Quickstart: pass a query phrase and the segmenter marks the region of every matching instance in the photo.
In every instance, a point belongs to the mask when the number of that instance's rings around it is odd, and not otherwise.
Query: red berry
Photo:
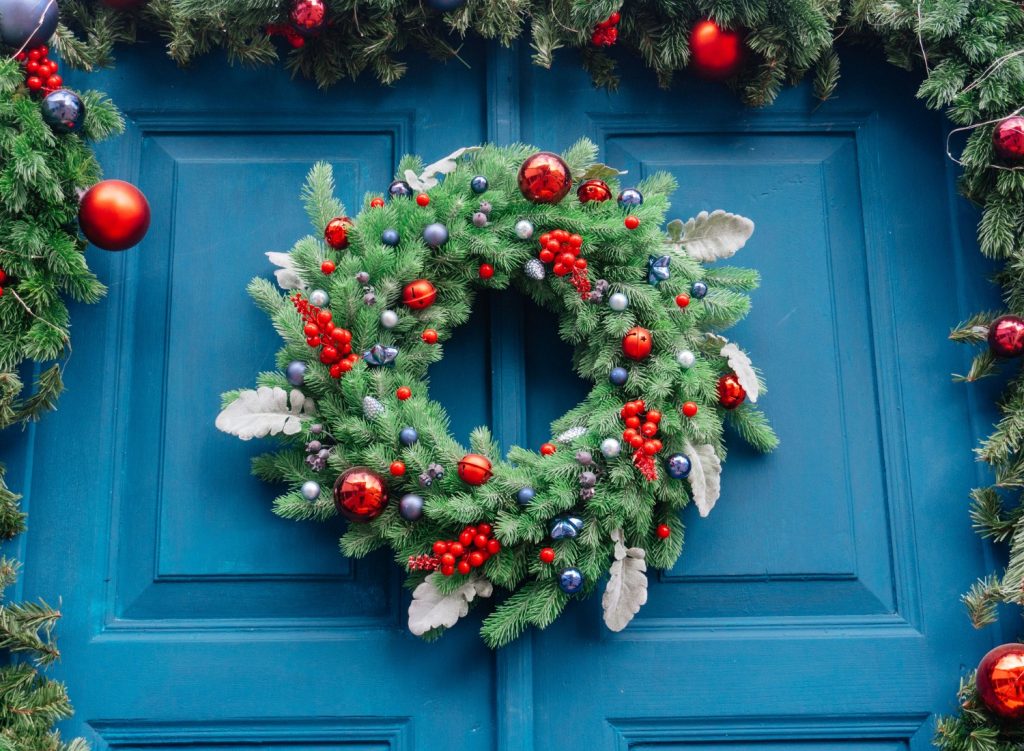
[[[435,344],[438,340],[438,332],[433,329],[425,329],[421,335],[423,341],[429,344]]]
[[[30,59],[24,67],[27,72],[34,75],[39,73],[41,65],[37,60],[32,60]]]
[[[625,421],[626,426],[630,428],[637,429],[641,427],[641,421],[640,416],[634,415],[626,418]]]
[[[671,529],[668,525],[663,523],[658,525],[656,532],[657,536],[662,539],[667,539],[671,534]]]
[[[657,424],[661,421],[662,415],[660,411],[651,409],[647,411],[646,417],[646,421]]]
[[[455,570],[454,566],[448,565],[442,565],[441,569],[441,573],[445,576],[452,576]]]
[[[308,346],[312,347],[316,347],[320,345],[320,339],[319,335],[314,337],[307,337],[306,341]]]
[[[554,254],[551,250],[544,249],[539,252],[539,259],[544,263],[549,263],[554,260]]]
[[[625,227],[630,230],[636,229],[640,224],[639,218],[633,215],[630,215],[625,218],[624,223]]]
[[[39,61],[44,55],[41,46],[33,49],[29,50],[28,55],[28,59],[31,61]]]
[[[445,553],[441,556],[441,561],[442,565],[447,566],[454,566],[456,560],[454,555],[449,552]]]
[[[619,12],[615,11],[608,17],[607,22],[610,26],[614,26],[618,24],[621,17]]]
[[[321,271],[325,274],[330,275],[335,271],[336,267],[335,263],[329,260],[324,260],[321,265]]]
[[[473,544],[476,548],[481,549],[486,549],[488,541],[488,537],[482,533],[478,533],[474,538]]]
[[[342,376],[344,371],[341,363],[337,363],[330,366],[329,372],[332,377],[337,379]]]
[[[631,443],[638,434],[634,428],[628,428],[623,431],[623,440],[627,442]]]
[[[635,449],[639,449],[643,447],[644,443],[644,440],[642,436],[636,435],[629,441],[630,445]]]
[[[478,551],[474,551],[469,555],[468,559],[471,566],[475,568],[481,566],[486,559],[483,553]]]
[[[581,248],[583,243],[583,239],[580,235],[576,234],[569,235],[568,241],[569,245],[577,249]]]
[[[658,451],[658,446],[653,440],[643,441],[642,448],[644,453],[648,455],[655,455]]]
[[[549,547],[541,548],[539,555],[539,559],[544,563],[549,564],[553,562],[555,558],[555,550]]]
[[[581,269],[586,269],[588,264],[587,260],[583,258],[577,258],[575,261],[576,268]]]
[[[550,251],[553,253],[557,253],[561,251],[561,243],[557,239],[553,238],[546,243],[545,249]]]
[[[624,417],[628,418],[637,415],[640,410],[637,405],[633,402],[628,402],[623,408],[620,414]]]
[[[304,332],[308,339],[319,335],[320,331],[319,327],[311,323],[307,323],[304,327]]]
[[[464,560],[459,562],[457,569],[459,573],[464,575],[470,573],[471,567],[468,561]]]
[[[2,297],[4,292],[3,288],[1,286],[0,288],[0,297]]]
[[[48,55],[49,49],[47,45],[43,44],[44,45],[39,45],[36,49],[39,53],[41,57],[45,57]]]
[[[351,342],[352,336],[351,332],[342,328],[335,328],[332,334],[336,341],[342,344],[348,344]]]
[[[15,56],[16,61],[24,63],[28,58],[28,54],[24,51],[19,51]]]
[[[557,262],[553,267],[553,273],[558,276],[563,276],[569,273],[572,267],[568,267],[560,262]]]
[[[501,551],[501,543],[496,539],[492,539],[488,541],[487,548],[487,552],[491,554],[495,554]]]
[[[43,85],[43,81],[37,76],[30,76],[26,81],[26,85],[30,90],[35,91],[41,89]]]
[[[658,430],[657,424],[648,421],[643,423],[641,427],[641,434],[646,437],[650,438],[657,434]]]
[[[660,439],[654,438],[650,442],[654,445],[656,452],[661,452],[663,445]]]
[[[384,206],[385,202],[383,198],[379,197],[374,197],[370,203],[370,207],[375,208],[380,208]]]
[[[354,365],[354,361],[350,359],[347,359],[337,364],[337,366],[342,373],[347,372],[351,370]]]
[[[391,463],[389,469],[391,475],[396,476],[400,476],[404,475],[406,471],[406,467],[403,461],[397,460]]]
[[[460,534],[459,541],[463,546],[468,546],[472,544],[475,533],[469,529],[467,529]]]
[[[444,541],[439,540],[434,543],[432,548],[434,553],[438,555],[445,553],[448,549],[448,544]]]
[[[575,264],[575,256],[570,253],[564,253],[559,256],[558,260],[561,264],[566,266],[571,267]]]
[[[556,447],[553,443],[547,442],[542,444],[540,448],[540,453],[545,456],[550,456],[556,452]]]
[[[486,263],[480,265],[478,273],[481,279],[491,279],[494,275],[495,271],[493,265]]]
[[[6,279],[7,277],[5,272],[1,269],[0,270],[0,283],[2,283],[7,280]]]
[[[690,302],[690,296],[684,293],[680,293],[682,294],[677,295],[675,299],[676,303],[680,308],[684,308],[688,306]]]
[[[416,203],[422,207],[426,207],[430,202],[429,196],[425,193],[419,193],[416,197]]]
[[[560,242],[565,242],[569,240],[570,235],[566,230],[562,229],[557,229],[552,232],[552,236]]]
[[[482,523],[477,526],[477,533],[487,536],[490,536],[492,532],[492,528],[490,524]]]
[[[683,414],[687,417],[693,417],[697,414],[698,410],[698,405],[694,402],[688,401],[683,404],[682,409]]]
[[[396,391],[396,395],[399,400],[405,400],[409,399],[412,395],[411,389],[405,386],[401,386]]]
[[[541,247],[546,247],[547,243],[551,238],[551,233],[546,232],[542,234],[539,238],[539,242]]]
[[[324,346],[320,353],[320,361],[325,364],[331,364],[336,362],[340,359],[340,355],[337,350],[337,349],[331,346]]]
[[[461,556],[465,553],[465,549],[463,545],[459,542],[454,542],[450,544],[449,550],[453,555],[457,556]]]

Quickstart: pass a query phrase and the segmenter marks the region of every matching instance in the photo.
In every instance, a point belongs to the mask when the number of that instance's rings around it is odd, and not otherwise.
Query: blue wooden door
[[[26,595],[64,596],[61,668],[78,710],[65,731],[87,735],[99,749],[498,749],[804,749],[925,750],[934,713],[951,709],[959,671],[976,660],[993,635],[971,632],[957,597],[986,567],[964,507],[977,475],[969,451],[988,416],[973,418],[969,392],[946,375],[966,368],[966,355],[942,337],[978,296],[960,280],[977,275],[970,225],[942,159],[943,125],[912,102],[913,80],[851,57],[836,101],[818,107],[805,88],[787,92],[769,110],[747,111],[726,90],[689,80],[660,92],[646,74],[628,75],[617,95],[595,90],[567,56],[553,72],[533,68],[526,52],[468,47],[464,65],[413,64],[407,79],[387,90],[368,81],[321,92],[278,69],[227,69],[216,60],[179,72],[154,48],[121,52],[118,69],[92,77],[126,110],[129,132],[100,153],[109,176],[138,181],[154,206],[153,228],[139,249],[115,256],[90,249],[90,259],[112,290],[103,305],[75,310],[75,351],[61,408],[34,432],[26,481],[32,529],[28,537]],[[708,519],[686,514],[687,546],[677,568],[654,578],[648,604],[625,633],[604,631],[596,601],[573,605],[554,626],[492,654],[482,646],[470,621],[429,645],[406,634],[399,572],[382,557],[352,562],[337,554],[338,527],[283,522],[269,511],[276,490],[248,477],[248,458],[258,450],[213,429],[220,394],[272,365],[277,338],[243,291],[250,277],[271,273],[263,251],[285,249],[308,228],[296,193],[312,161],[330,161],[347,205],[387,183],[403,151],[434,158],[477,141],[526,141],[557,151],[584,134],[599,143],[605,161],[639,175],[666,168],[680,179],[672,207],[679,217],[718,207],[753,217],[758,229],[740,261],[763,272],[752,315],[735,333],[769,377],[766,408],[783,444],[774,456],[759,457],[733,443],[719,505]],[[582,394],[548,318],[511,294],[485,298],[433,373],[433,393],[446,402],[458,435],[489,422],[506,444],[548,440],[548,423]]]

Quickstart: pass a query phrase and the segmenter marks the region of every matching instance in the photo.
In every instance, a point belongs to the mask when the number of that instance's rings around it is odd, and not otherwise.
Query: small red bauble
[[[698,412],[698,405],[692,401],[688,401],[683,404],[682,409],[683,414],[687,417],[694,417]]]
[[[416,203],[422,207],[426,207],[430,202],[429,196],[425,193],[419,193],[416,197]]]
[[[292,25],[297,32],[304,35],[316,34],[322,29],[326,21],[326,7],[323,0],[296,0],[292,6],[289,16]]]
[[[347,217],[336,217],[327,224],[324,234],[325,242],[331,247],[335,249],[342,249],[347,248],[349,244],[348,235],[348,228],[353,225],[351,219]]]
[[[396,391],[396,395],[398,399],[403,401],[409,399],[412,395],[411,389],[406,386],[400,386]]]
[[[993,146],[998,156],[1003,159],[1012,162],[1019,162],[1024,161],[1024,116],[1017,115],[1005,119],[998,123],[993,132]]]
[[[640,327],[634,327],[627,332],[622,341],[622,346],[624,354],[631,359],[636,360],[642,360],[650,354],[652,347],[652,339],[651,334],[647,329]]]
[[[734,373],[729,373],[720,377],[717,386],[719,401],[720,405],[727,409],[736,409],[744,400],[747,394]]]
[[[322,273],[328,275],[332,274],[335,270],[336,266],[334,262],[329,260],[324,260],[321,265],[321,269]]]
[[[478,273],[481,279],[491,279],[494,275],[495,271],[493,265],[485,263],[480,265]]]
[[[132,184],[119,180],[100,181],[90,188],[81,199],[78,217],[80,227],[87,239],[96,246],[105,250],[116,251],[124,250],[137,244],[143,239],[150,225],[150,207],[143,193]]]
[[[539,556],[540,561],[544,563],[549,564],[553,562],[555,558],[555,549],[548,547],[540,549]]]
[[[61,76],[54,74],[48,77],[46,81],[46,87],[50,89],[57,89],[61,87],[63,83],[63,80]]]
[[[420,310],[430,307],[436,301],[436,289],[432,283],[425,279],[418,279],[406,285],[403,290],[403,301],[408,307]]]
[[[737,70],[740,64],[742,55],[741,38],[737,31],[722,30],[713,20],[706,20],[696,24],[691,31],[690,40],[691,64],[698,73],[708,78],[715,79],[727,78]]]
[[[666,524],[659,524],[656,530],[657,536],[661,539],[667,539],[671,534],[671,528]]]
[[[988,336],[988,343],[991,351],[997,356],[1007,358],[1020,356],[1024,351],[1024,319],[1011,315],[1006,315],[995,319],[989,327]]]
[[[681,308],[686,308],[690,303],[690,296],[684,293],[683,293],[676,296],[675,301],[677,305]]]
[[[612,198],[612,194],[608,184],[599,179],[590,179],[583,182],[577,190],[577,196],[580,203],[595,202],[601,202],[606,201]]]
[[[977,671],[976,682],[979,695],[987,708],[1000,717],[1006,719],[1019,719],[1024,717],[1024,644],[1010,643],[995,647],[982,658]]]
[[[490,460],[483,455],[470,453],[464,456],[458,463],[457,471],[460,478],[467,484],[477,486],[484,484],[491,478],[492,474],[491,470],[492,466]]]
[[[554,443],[546,442],[541,445],[540,449],[540,453],[545,456],[549,456],[556,453],[557,448]]]
[[[427,329],[422,332],[421,337],[424,342],[430,344],[435,344],[438,340],[438,332],[433,329]]]
[[[406,470],[406,465],[401,460],[396,460],[391,463],[389,469],[391,475],[396,476],[401,476],[405,474]]]
[[[383,198],[379,197],[376,197],[371,200],[370,205],[371,208],[380,208],[384,206],[385,202]]]
[[[630,230],[633,230],[639,227],[640,223],[640,219],[634,215],[630,215],[625,218],[624,223],[625,227]]]
[[[542,151],[531,155],[522,164],[518,174],[518,184],[520,190],[526,199],[534,203],[559,203],[571,189],[572,183],[570,169],[564,160],[556,154]]]
[[[387,486],[382,477],[366,467],[353,467],[342,473],[335,482],[333,493],[334,501],[339,514],[351,521],[363,522],[372,520],[381,514],[387,504],[389,495]]]
[[[33,91],[37,91],[41,89],[43,85],[43,82],[41,78],[37,76],[31,76],[26,79],[26,85],[29,89]]]

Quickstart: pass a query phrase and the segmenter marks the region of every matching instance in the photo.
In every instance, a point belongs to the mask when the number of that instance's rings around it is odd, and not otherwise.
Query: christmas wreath
[[[414,587],[408,626],[417,635],[434,636],[499,587],[511,593],[487,618],[481,632],[490,646],[502,646],[531,625],[549,625],[573,594],[590,594],[608,572],[603,598],[605,623],[621,631],[647,599],[646,567],[670,568],[682,550],[679,511],[692,499],[705,517],[719,497],[725,423],[756,448],[767,452],[777,440],[755,403],[763,387],[743,350],[712,332],[745,316],[758,273],[734,267],[708,269],[702,264],[732,256],[751,237],[753,222],[719,210],[661,228],[675,180],[663,172],[620,190],[617,171],[595,162],[597,147],[584,139],[561,156],[523,146],[465,148],[425,168],[418,158],[405,157],[386,196],[369,197],[354,221],[336,199],[330,167],[319,163],[311,172],[303,195],[310,217],[324,238],[305,237],[288,253],[269,253],[282,293],[267,279],[254,279],[249,290],[285,340],[276,360],[282,372],[260,374],[257,389],[228,393],[216,426],[243,439],[277,434],[285,448],[255,459],[256,475],[291,486],[275,503],[275,512],[291,519],[325,519],[339,513],[351,522],[340,543],[345,554],[358,557],[388,545]],[[585,399],[552,424],[553,440],[534,451],[514,446],[503,461],[487,427],[475,429],[467,450],[451,435],[445,410],[426,393],[426,368],[443,357],[443,343],[469,316],[477,289],[516,286],[557,317],[560,336],[575,348],[574,368],[594,385]]]

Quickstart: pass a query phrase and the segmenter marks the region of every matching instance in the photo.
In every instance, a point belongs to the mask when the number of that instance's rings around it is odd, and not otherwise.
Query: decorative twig
[[[953,129],[947,134],[946,143],[946,151],[947,157],[958,165],[963,166],[964,162],[953,156],[950,144],[950,140],[952,135],[959,132],[971,131],[982,126],[996,124],[1006,119],[1017,115],[1024,111],[1024,105],[1008,115],[1001,117]],[[1024,166],[1012,167],[1008,167],[994,163],[989,165],[991,168],[1006,171],[1016,171],[1024,169]]]

